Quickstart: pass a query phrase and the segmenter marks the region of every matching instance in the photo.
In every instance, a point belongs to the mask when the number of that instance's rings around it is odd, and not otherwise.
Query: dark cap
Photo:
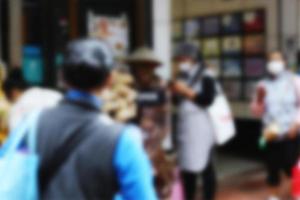
[[[67,84],[78,89],[87,90],[97,87],[101,86],[107,79],[114,66],[114,58],[113,53],[110,47],[104,41],[96,39],[80,39],[72,42],[67,46],[66,53],[64,60],[63,71],[63,77]]]
[[[175,59],[182,57],[187,57],[191,58],[196,61],[200,61],[202,60],[202,56],[199,49],[197,45],[187,42],[182,43],[178,44],[176,48],[175,47],[174,58]]]
[[[104,68],[108,70],[112,69],[114,65],[114,58],[112,50],[108,45],[107,43],[101,40],[95,39],[81,39],[72,42],[68,45],[65,58],[64,61],[66,65],[83,65],[87,67],[100,68]]]

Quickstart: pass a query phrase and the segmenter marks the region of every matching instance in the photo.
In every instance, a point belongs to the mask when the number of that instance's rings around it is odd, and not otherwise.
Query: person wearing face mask
[[[288,178],[287,184],[289,184],[289,180],[292,168],[296,163],[299,154],[298,150],[299,144],[300,112],[300,83],[299,78],[287,69],[284,57],[281,52],[276,52],[269,53],[269,61],[267,64],[267,70],[268,74],[267,78],[260,82],[257,87],[256,94],[251,106],[252,112],[257,116],[262,118],[263,128],[261,142],[261,146],[264,150],[264,156],[268,173],[267,180],[269,187],[270,200],[278,200],[283,195],[290,195],[290,191],[287,191],[283,194],[280,193],[282,184],[281,177],[282,170]]]
[[[179,68],[179,73],[176,79],[170,86],[174,96],[179,96],[181,101],[178,101],[177,129],[178,160],[182,178],[186,200],[194,200],[197,189],[197,180],[199,175],[201,175],[203,180],[203,200],[213,200],[215,196],[216,184],[215,172],[212,160],[212,152],[215,142],[212,125],[206,109],[212,104],[216,96],[215,81],[213,74],[209,69],[204,66],[201,56],[197,47],[189,43],[184,43],[179,45],[175,55],[175,60],[178,64]]]

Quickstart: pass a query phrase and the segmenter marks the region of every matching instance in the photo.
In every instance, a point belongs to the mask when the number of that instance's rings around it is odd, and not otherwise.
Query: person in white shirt
[[[260,146],[264,151],[263,153],[267,171],[267,182],[269,189],[270,200],[279,200],[281,195],[290,195],[290,189],[283,187],[286,185],[290,185],[290,180],[292,173],[292,169],[296,164],[299,157],[300,135],[299,137],[300,127],[300,105],[299,101],[300,87],[300,79],[288,69],[283,53],[277,51],[269,53],[269,60],[267,64],[267,76],[260,82],[258,84],[256,91],[255,96],[251,105],[251,109],[254,115],[262,119],[263,127],[261,139],[262,143]],[[286,179],[282,179],[282,172],[286,175]]]
[[[28,114],[35,110],[43,109],[52,107],[56,105],[63,97],[61,93],[54,90],[47,89],[38,87],[29,87],[23,78],[22,72],[18,67],[9,72],[8,76],[3,84],[3,89],[6,97],[12,105],[10,110],[9,115],[8,125],[10,130],[14,129],[24,118]]]

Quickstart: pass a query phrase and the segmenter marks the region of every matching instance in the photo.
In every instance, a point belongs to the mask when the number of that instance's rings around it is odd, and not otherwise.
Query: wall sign
[[[94,13],[90,10],[88,13],[88,33],[89,37],[92,37],[101,39],[107,41],[108,43],[112,48],[117,59],[118,58],[122,58],[126,56],[127,56],[129,49],[129,27],[128,20],[126,16],[127,15],[114,16],[110,16],[98,15]]]

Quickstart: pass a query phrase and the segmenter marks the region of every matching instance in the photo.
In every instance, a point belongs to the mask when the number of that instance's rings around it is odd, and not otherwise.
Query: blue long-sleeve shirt
[[[137,131],[135,127],[128,127],[122,133],[117,145],[115,153],[114,162],[114,166],[116,170],[119,183],[120,187],[120,193],[116,199],[119,200],[154,200],[158,199],[155,192],[153,185],[153,171],[149,160],[140,142],[134,136],[134,132]]]

